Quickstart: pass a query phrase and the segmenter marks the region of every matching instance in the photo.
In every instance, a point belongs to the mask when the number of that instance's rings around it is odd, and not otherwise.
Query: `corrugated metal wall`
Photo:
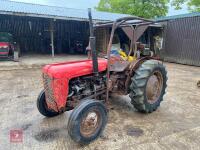
[[[109,28],[99,28],[95,30],[96,42],[96,48],[99,52],[103,52],[106,53],[107,47],[109,40],[110,35],[109,34]]]
[[[171,20],[167,21],[167,25],[165,29],[165,41],[164,46],[165,44],[164,51],[164,58],[166,61],[179,63],[184,64],[199,66],[200,66],[200,17],[191,17],[189,18],[184,18]]]

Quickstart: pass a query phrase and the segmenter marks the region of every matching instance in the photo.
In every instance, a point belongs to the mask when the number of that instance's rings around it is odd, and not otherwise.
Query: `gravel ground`
[[[199,79],[200,81],[200,68],[190,66],[168,63],[164,63],[167,67],[169,80],[168,83],[167,93],[165,96],[160,108],[151,114],[142,114],[137,112],[131,105],[128,96],[118,97],[120,96],[114,96],[111,100],[111,107],[114,107],[109,113],[109,120],[103,135],[98,139],[92,143],[86,146],[81,146],[73,142],[69,137],[67,133],[67,123],[69,115],[69,111],[57,117],[48,119],[40,115],[36,107],[36,99],[42,87],[41,73],[41,69],[35,69],[5,70],[0,70],[0,111],[0,150],[15,149],[40,149],[44,150],[83,149],[87,150],[92,149],[98,150],[117,149],[150,149],[148,150],[157,149],[200,149],[200,88],[197,88],[196,84]],[[21,130],[23,135],[22,142],[14,143],[10,137],[10,132],[12,137],[13,130]]]

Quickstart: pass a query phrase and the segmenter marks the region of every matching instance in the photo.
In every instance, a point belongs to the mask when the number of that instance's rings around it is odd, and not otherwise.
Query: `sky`
[[[93,8],[98,5],[99,0],[11,0],[14,1],[25,2],[29,3],[33,3],[47,5],[54,6],[58,6],[70,8],[85,9],[89,8]],[[182,9],[180,10],[176,10],[172,7],[169,4],[169,10],[167,16],[182,14],[188,13],[187,7],[186,4],[184,4]]]

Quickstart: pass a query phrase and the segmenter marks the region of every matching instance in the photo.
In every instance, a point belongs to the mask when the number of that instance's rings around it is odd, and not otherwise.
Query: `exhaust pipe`
[[[98,77],[98,63],[97,59],[96,46],[96,39],[94,35],[94,31],[92,19],[91,8],[88,8],[89,25],[90,31],[90,35],[89,40],[92,56],[93,68],[93,72],[96,77]]]

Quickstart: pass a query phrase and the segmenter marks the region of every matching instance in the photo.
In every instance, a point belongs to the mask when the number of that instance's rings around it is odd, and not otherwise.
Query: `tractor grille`
[[[52,103],[53,101],[54,103],[54,97],[52,85],[52,80],[47,74],[43,74],[43,80],[45,92],[46,99],[47,101]]]

